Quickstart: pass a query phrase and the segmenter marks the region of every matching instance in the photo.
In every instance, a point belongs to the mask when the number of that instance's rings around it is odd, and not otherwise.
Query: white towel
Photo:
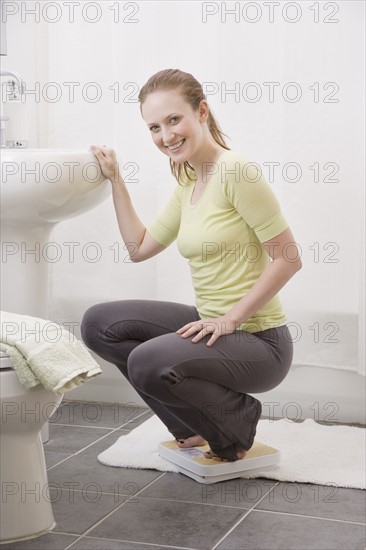
[[[249,479],[261,477],[283,481],[329,485],[329,492],[332,486],[365,489],[365,439],[366,433],[364,428],[341,425],[322,425],[309,418],[297,423],[286,418],[278,420],[262,419],[257,423],[255,442],[260,442],[281,450],[281,460],[280,464],[259,470],[245,472],[241,477]],[[115,443],[98,455],[98,461],[107,466],[149,469],[173,472],[179,471],[175,464],[160,457],[158,453],[158,443],[162,441],[173,440],[172,435],[158,417],[154,415],[142,424],[125,435],[119,437]]]
[[[67,330],[52,321],[30,316],[1,311],[0,350],[6,353],[10,358],[20,382],[28,389],[41,384],[48,390],[57,394],[62,394],[73,389],[100,374],[102,370],[85,347],[83,343]]]

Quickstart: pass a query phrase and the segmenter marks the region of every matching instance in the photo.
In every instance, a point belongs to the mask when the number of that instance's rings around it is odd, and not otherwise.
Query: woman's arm
[[[225,316],[233,322],[241,324],[245,322],[272,298],[276,295],[279,291],[288,281],[302,266],[302,264],[294,238],[289,226],[287,229],[275,237],[261,244],[273,260],[268,265],[251,289]]]

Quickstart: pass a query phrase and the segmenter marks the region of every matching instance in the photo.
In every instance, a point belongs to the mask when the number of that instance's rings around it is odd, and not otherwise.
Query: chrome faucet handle
[[[0,78],[5,77],[7,80],[6,86],[10,89],[10,94],[9,101],[23,100],[23,94],[25,94],[25,83],[18,72],[6,69],[4,70],[0,69]],[[2,149],[8,147],[27,147],[28,145],[27,140],[6,141],[5,136],[6,129],[5,122],[10,120],[9,116],[5,115],[3,102],[1,99],[0,104],[0,148]],[[8,88],[6,91],[6,96],[8,96]]]
[[[16,99],[18,98],[17,93],[20,93],[22,96],[25,92],[25,83],[22,78],[20,74],[18,72],[9,70],[7,69],[0,69],[0,77],[7,77],[7,85],[11,85],[14,96],[16,96],[11,99]],[[15,90],[16,86],[15,87],[16,83],[18,85],[18,89],[17,91]]]
[[[9,101],[13,101],[19,98],[19,92],[21,97],[25,92],[25,82],[23,81],[20,82],[20,86],[19,83],[15,80],[8,80],[7,85],[11,87],[10,91],[12,95],[13,96],[9,97]]]

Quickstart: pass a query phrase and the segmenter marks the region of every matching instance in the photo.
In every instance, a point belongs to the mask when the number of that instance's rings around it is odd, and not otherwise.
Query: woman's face
[[[155,145],[165,154],[170,157],[173,161],[181,163],[192,158],[194,154],[201,146],[203,134],[203,124],[206,120],[208,115],[208,109],[205,108],[204,102],[200,104],[202,107],[199,111],[194,112],[191,107],[178,92],[171,90],[169,91],[159,91],[149,94],[141,107],[142,116],[148,127]]]

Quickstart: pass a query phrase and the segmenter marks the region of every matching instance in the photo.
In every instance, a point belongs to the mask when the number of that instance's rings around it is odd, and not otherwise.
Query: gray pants
[[[293,342],[287,325],[252,333],[240,330],[219,337],[212,346],[205,346],[212,334],[207,335],[196,343],[191,341],[197,333],[185,338],[175,332],[187,323],[200,320],[196,307],[173,302],[133,299],[96,304],[88,309],[83,316],[81,327],[82,338],[88,348],[107,361],[116,365],[146,403],[156,414],[175,438],[185,438],[197,434],[207,440],[212,451],[231,460],[236,460],[235,443],[248,451],[253,443],[262,408],[260,401],[248,394],[268,391],[281,383],[290,369],[293,356]]]

